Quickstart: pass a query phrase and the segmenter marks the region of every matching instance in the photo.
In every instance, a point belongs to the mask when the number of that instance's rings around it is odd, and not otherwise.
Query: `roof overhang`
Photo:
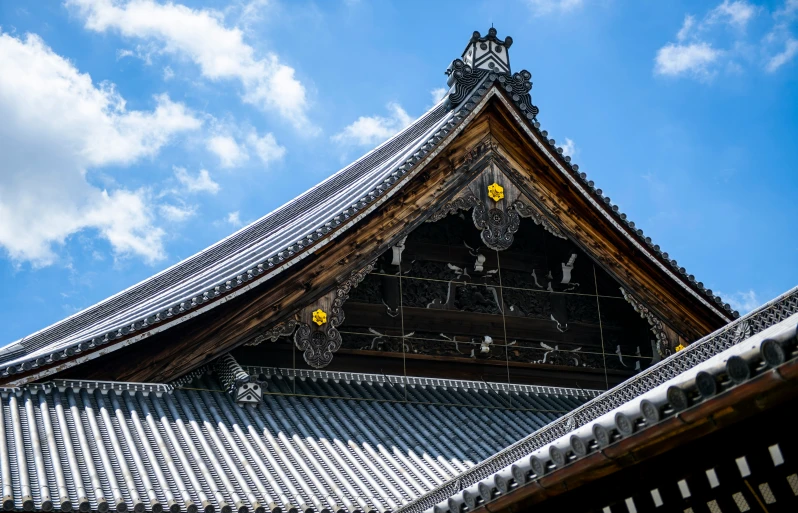
[[[419,174],[427,172],[434,161],[452,170],[452,162],[457,160],[457,152],[467,152],[468,143],[464,141],[455,149],[451,148],[453,142],[471,126],[493,104],[497,104],[514,119],[514,126],[525,134],[526,140],[590,207],[600,214],[609,229],[619,234],[662,273],[658,281],[674,284],[714,317],[706,326],[717,327],[731,319],[731,315],[710,302],[697,284],[663,254],[628,223],[624,225],[623,215],[596,191],[589,186],[584,175],[578,173],[578,167],[570,164],[555,147],[553,140],[548,140],[536,121],[523,118],[520,109],[497,84],[486,79],[474,88],[467,100],[460,104],[449,121],[425,142],[416,141],[417,151],[400,163],[385,181],[346,208],[342,221],[322,235],[307,239],[305,244],[293,244],[276,259],[271,258],[244,271],[216,286],[216,294],[198,294],[182,300],[169,310],[169,315],[148,323],[152,316],[142,319],[127,319],[121,328],[104,337],[95,337],[66,348],[59,347],[54,354],[63,354],[63,359],[44,358],[42,351],[20,358],[9,363],[1,378],[8,384],[20,384],[43,378],[108,355],[137,343],[160,336],[165,331],[183,325],[220,307],[263,292],[264,286],[306,271],[309,261],[317,262],[330,247],[353,232],[349,228],[382,222],[377,213],[393,202],[408,200],[408,187]],[[357,247],[343,262],[334,276],[329,276],[325,283],[313,283],[313,290],[322,295],[334,286],[337,280],[362,267],[367,260],[391,247],[395,242],[387,230],[386,237],[369,246],[369,252]],[[450,170],[449,175],[439,173],[441,181],[434,192],[428,194],[428,211],[406,211],[407,218],[402,220],[405,227],[422,222],[462,185]],[[246,342],[240,333],[234,340],[225,340],[215,346],[214,354]],[[268,312],[258,318],[258,324],[280,322],[280,312]],[[309,294],[295,295],[297,303],[314,299]],[[562,219],[551,213],[553,222],[561,223]],[[178,372],[185,372],[191,368],[183,367]],[[283,318],[291,312],[282,312]],[[571,234],[567,226],[564,233]],[[535,191],[527,189],[531,196]]]
[[[675,446],[705,436],[797,397],[798,359],[798,291],[797,287],[618,386],[542,429],[402,508],[397,513],[484,511],[514,511],[575,490],[600,478],[657,457]]]

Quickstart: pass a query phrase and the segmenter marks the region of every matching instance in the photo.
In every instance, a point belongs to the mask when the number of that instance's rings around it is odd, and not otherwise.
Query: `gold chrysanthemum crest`
[[[320,309],[315,310],[317,311],[312,312],[312,321],[320,326],[327,322],[327,313]]]
[[[502,186],[497,183],[492,183],[494,184],[488,186],[488,195],[493,201],[497,202],[504,198],[504,191]]]

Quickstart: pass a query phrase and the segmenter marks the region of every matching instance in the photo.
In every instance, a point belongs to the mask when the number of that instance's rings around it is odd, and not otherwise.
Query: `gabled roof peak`
[[[472,36],[467,46],[463,52],[462,58],[465,63],[473,68],[497,72],[510,73],[510,68],[509,55],[508,51],[513,42],[512,38],[508,36],[503,40],[498,38],[496,29],[491,27],[486,36],[482,36],[479,31],[474,31]]]
[[[571,185],[669,279],[678,283],[722,321],[730,320],[731,309],[698,282],[648,238],[579,169],[540,125],[536,118],[539,109],[531,103],[531,74],[525,70],[510,74],[507,51],[513,39],[499,40],[492,28],[485,38],[475,31],[468,48],[503,45],[501,54],[507,59],[507,71],[490,71],[487,60],[478,61],[476,68],[459,59],[454,60],[447,71],[450,90],[447,96],[404,130],[317,186],[247,227],[203,251],[114,296],[62,321],[0,349],[0,380],[6,383],[25,383],[91,360],[149,337],[204,313],[272,279],[340,235],[380,206],[453,140],[493,97],[505,106],[509,114],[529,136],[529,140]]]

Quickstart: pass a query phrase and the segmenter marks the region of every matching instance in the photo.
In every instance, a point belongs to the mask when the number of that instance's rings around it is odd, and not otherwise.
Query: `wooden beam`
[[[339,280],[384,252],[422,222],[435,206],[447,201],[474,176],[464,170],[455,174],[449,159],[450,154],[462,154],[486,136],[489,127],[486,119],[476,119],[466,131],[452,141],[446,152],[429,163],[416,179],[410,180],[392,200],[343,234],[333,244],[320,244],[317,251],[278,276],[273,282],[256,288],[217,307],[206,315],[202,315],[162,333],[105,356],[101,364],[96,362],[85,368],[64,370],[57,376],[77,375],[99,379],[113,379],[125,381],[169,381],[244,343],[247,335],[256,329],[276,323],[290,316],[298,309],[307,306],[334,288]]]
[[[471,380],[504,383],[512,383],[604,390],[624,381],[634,374],[630,371],[607,370],[606,377],[603,369],[581,368],[542,364],[534,364],[465,358],[432,356],[360,350],[340,349],[331,363],[325,370],[347,372],[357,372],[437,378]],[[241,346],[234,351],[235,358],[243,365],[289,368],[308,368],[304,362],[299,351],[284,343],[266,343],[256,346]]]
[[[599,324],[570,322],[566,332],[559,331],[555,321],[527,317],[480,313],[457,310],[447,310],[405,307],[401,318],[388,316],[383,305],[350,302],[345,305],[346,316],[351,322],[345,322],[341,329],[343,332],[349,326],[362,326],[374,328],[380,331],[387,330],[400,334],[404,325],[404,332],[419,331],[478,337],[485,335],[491,336],[497,341],[504,340],[505,329],[508,340],[520,339],[557,343],[567,343],[596,346],[601,346]],[[605,334],[623,335],[623,328],[603,326]],[[647,345],[649,341],[642,341]]]

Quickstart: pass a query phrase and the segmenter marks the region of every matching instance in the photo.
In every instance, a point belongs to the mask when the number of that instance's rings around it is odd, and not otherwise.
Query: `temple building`
[[[486,36],[474,31],[462,54],[447,67],[449,91],[440,102],[395,136],[299,197],[207,249],[75,315],[0,349],[0,468],[3,510],[162,513],[437,513],[547,511],[623,512],[672,511],[697,512],[796,511],[798,504],[798,447],[787,419],[796,403],[798,288],[741,317],[644,234],[563,151],[538,121],[530,72],[510,68],[511,39],[491,28]]]

